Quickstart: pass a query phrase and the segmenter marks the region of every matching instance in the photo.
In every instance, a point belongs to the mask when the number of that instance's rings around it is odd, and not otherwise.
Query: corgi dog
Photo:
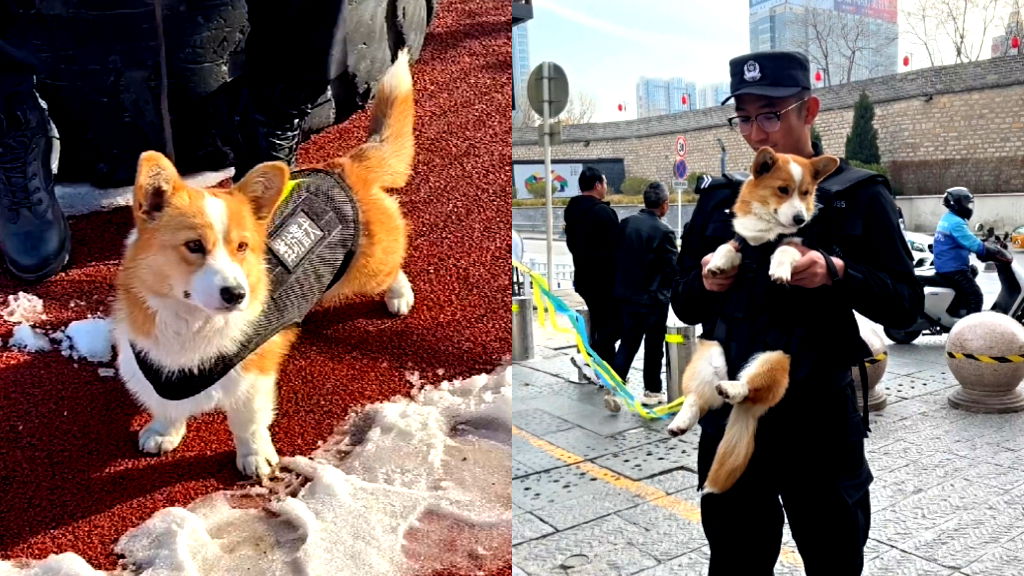
[[[700,339],[694,354],[682,377],[682,388],[686,399],[679,412],[667,428],[669,435],[678,436],[692,428],[707,411],[721,407],[726,401],[733,405],[726,427],[704,486],[705,493],[721,493],[731,488],[743,473],[753,453],[757,423],[761,416],[782,399],[789,385],[790,356],[781,351],[767,351],[754,355],[738,374],[737,380],[729,380],[726,359],[721,345],[717,341]],[[749,179],[744,183],[733,207],[734,217],[733,223],[738,239],[722,245],[716,250],[707,268],[709,274],[718,275],[739,265],[741,261],[740,246],[745,242],[754,246],[775,241],[785,234],[793,234],[814,216],[816,185],[839,166],[839,159],[833,156],[821,156],[807,160],[798,156],[777,153],[768,147],[762,147],[756,154]],[[772,254],[768,272],[773,281],[789,284],[793,265],[802,255],[791,245],[800,239],[786,239]]]
[[[818,183],[839,166],[838,157],[825,155],[809,159],[794,155],[777,153],[769,147],[763,147],[758,150],[751,168],[751,178],[744,182],[732,209],[734,214],[733,225],[738,239],[721,245],[715,252],[707,267],[708,273],[714,277],[738,266],[742,260],[740,252],[742,241],[755,246],[774,241],[784,235],[793,234],[813,217],[815,210],[815,192]],[[788,283],[791,277],[792,266],[802,255],[791,244],[799,243],[799,239],[789,237],[772,255],[769,270],[770,277],[778,283]]]
[[[274,471],[279,460],[268,429],[276,412],[276,381],[281,364],[298,334],[296,323],[309,308],[331,306],[353,295],[384,293],[390,313],[407,315],[415,301],[412,287],[402,268],[407,246],[406,226],[397,201],[383,190],[403,187],[410,176],[414,153],[413,123],[414,105],[408,52],[404,50],[379,82],[373,105],[370,140],[348,153],[309,170],[293,172],[282,162],[268,162],[255,167],[230,189],[201,189],[186,184],[168,159],[156,151],[141,154],[133,195],[134,230],[129,234],[116,283],[114,333],[120,377],[134,398],[152,414],[152,420],[139,432],[138,445],[144,453],[163,454],[178,447],[191,416],[219,408],[225,410],[236,448],[236,465],[243,474],[264,479]],[[302,297],[310,302],[299,312],[287,307]],[[309,275],[302,268],[308,260],[317,264]],[[284,319],[267,320],[279,308]],[[291,291],[281,303],[278,288]]]

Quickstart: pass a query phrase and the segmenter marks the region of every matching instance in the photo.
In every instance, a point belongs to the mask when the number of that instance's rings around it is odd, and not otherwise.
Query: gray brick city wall
[[[862,90],[866,91],[875,105],[881,158],[900,194],[934,194],[954,185],[965,185],[979,193],[1024,192],[1024,57],[1008,56],[973,63],[936,67],[816,90],[823,107],[816,124],[827,153],[842,155],[852,120],[854,103]],[[552,159],[624,158],[627,176],[670,181],[675,157],[675,136],[685,134],[688,144],[687,160],[690,172],[720,172],[720,140],[727,152],[727,170],[747,170],[753,154],[740,135],[726,127],[731,105],[631,121],[567,126],[563,128],[563,143],[552,148]],[[543,151],[537,144],[536,129],[515,128],[512,135],[514,160],[543,160]]]

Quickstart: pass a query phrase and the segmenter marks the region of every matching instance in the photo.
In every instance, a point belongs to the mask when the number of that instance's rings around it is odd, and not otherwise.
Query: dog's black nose
[[[221,288],[220,293],[222,299],[224,303],[230,306],[238,305],[246,296],[246,291],[240,286],[226,286]]]
[[[793,220],[794,224],[798,226],[802,225],[806,222],[806,218],[801,214],[800,215],[799,213],[794,215]]]

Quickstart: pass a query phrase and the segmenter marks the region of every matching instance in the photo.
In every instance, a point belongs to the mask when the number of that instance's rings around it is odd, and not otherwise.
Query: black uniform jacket
[[[828,458],[835,463],[842,478],[854,478],[854,494],[870,482],[870,473],[863,461],[863,441],[851,436],[865,435],[852,393],[846,391],[852,380],[851,366],[870,354],[860,337],[853,310],[880,324],[903,328],[916,320],[923,304],[923,293],[914,275],[911,257],[898,223],[894,201],[883,179],[870,179],[834,193],[828,190],[828,182],[850,168],[845,161],[817,188],[818,212],[797,234],[807,246],[844,259],[846,276],[832,285],[809,289],[775,284],[768,276],[769,257],[778,243],[743,248],[740,270],[730,289],[716,294],[703,288],[701,259],[734,236],[731,210],[741,182],[727,180],[701,191],[696,209],[684,233],[678,262],[680,278],[673,293],[672,307],[676,315],[686,324],[703,324],[703,334],[724,344],[730,379],[735,377],[754,353],[780,349],[791,355],[790,385],[783,400],[760,420],[757,450],[762,450],[762,441],[771,437],[798,453],[813,451],[804,458]],[[728,414],[728,407],[710,412],[701,422],[705,433],[720,433]],[[849,451],[835,444],[848,442]]]
[[[616,242],[618,235],[618,216],[608,203],[586,193],[571,198],[563,213],[567,246],[573,257],[574,267],[574,288],[581,294],[593,294],[611,297],[614,280],[614,265]]]
[[[666,304],[670,301],[673,285],[677,275],[676,261],[678,252],[674,234],[671,228],[660,219],[654,211],[644,208],[634,215],[624,219],[619,226],[619,235],[614,296],[625,302],[642,305]]]

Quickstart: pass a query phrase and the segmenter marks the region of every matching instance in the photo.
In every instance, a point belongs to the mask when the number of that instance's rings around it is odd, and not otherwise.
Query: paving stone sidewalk
[[[602,406],[603,393],[592,384],[577,383],[578,373],[569,360],[575,344],[567,335],[534,325],[535,359],[513,364],[507,372],[513,389],[513,576],[641,574],[647,576],[706,574],[708,549],[699,520],[699,499],[696,489],[696,443],[700,429],[675,440],[664,433],[665,421],[647,421],[628,411],[613,415]],[[888,407],[871,414],[872,433],[867,442],[868,459],[876,478],[871,490],[872,523],[864,575],[925,575],[1008,576],[1024,572],[1024,414],[974,414],[949,408],[947,397],[958,385],[945,364],[945,337],[925,337],[910,345],[890,345],[886,373],[879,386],[888,397]],[[787,527],[776,575],[803,574],[801,562]],[[631,391],[641,393],[642,349],[630,373]],[[583,305],[571,292],[562,295],[572,307]]]

